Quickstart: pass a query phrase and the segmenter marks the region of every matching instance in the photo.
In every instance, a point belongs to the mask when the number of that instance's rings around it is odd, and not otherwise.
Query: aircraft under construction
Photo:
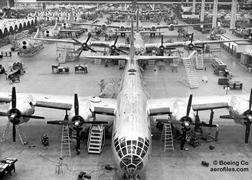
[[[131,24],[130,55],[102,56],[86,56],[87,58],[96,59],[104,59],[123,60],[128,61],[121,79],[119,93],[116,99],[104,98],[82,98],[75,94],[73,104],[70,96],[50,96],[35,94],[28,97],[24,94],[16,94],[15,88],[13,88],[11,97],[6,93],[0,93],[0,103],[10,103],[10,109],[6,112],[0,112],[0,116],[6,116],[13,125],[13,140],[15,140],[16,130],[16,126],[28,121],[31,118],[41,119],[42,117],[33,115],[35,111],[35,106],[39,107],[59,109],[70,111],[69,115],[63,121],[48,121],[48,124],[69,124],[74,126],[78,130],[85,124],[104,124],[107,122],[99,121],[92,117],[96,114],[106,114],[114,117],[112,136],[112,146],[114,158],[119,168],[128,179],[136,179],[141,171],[143,171],[148,162],[151,151],[151,116],[162,115],[168,114],[171,118],[164,120],[158,120],[167,123],[171,123],[179,127],[183,132],[183,137],[181,141],[182,149],[184,144],[187,130],[194,126],[199,126],[214,127],[217,125],[199,122],[192,110],[201,110],[225,108],[230,108],[230,115],[221,117],[234,119],[238,122],[246,125],[245,142],[247,143],[249,138],[250,128],[252,121],[252,88],[250,95],[246,94],[237,96],[217,96],[195,97],[194,98],[190,95],[188,103],[186,98],[166,97],[162,99],[149,99],[145,90],[140,68],[138,64],[138,60],[150,60],[156,56],[140,56],[135,54],[133,22]],[[177,58],[175,57],[165,57],[168,58]]]

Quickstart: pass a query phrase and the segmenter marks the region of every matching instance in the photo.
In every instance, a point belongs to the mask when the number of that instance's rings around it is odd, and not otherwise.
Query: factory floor
[[[149,162],[145,170],[141,175],[141,179],[150,180],[156,179],[161,180],[204,180],[223,179],[232,180],[247,180],[252,178],[252,136],[249,140],[249,144],[244,144],[244,137],[245,129],[243,126],[236,124],[231,120],[220,120],[219,115],[228,114],[227,110],[216,110],[214,116],[214,123],[219,124],[219,140],[216,142],[208,142],[202,141],[200,146],[194,148],[188,145],[189,151],[183,151],[179,150],[179,143],[175,141],[175,149],[173,152],[169,151],[164,152],[162,144],[160,141],[160,132],[154,127],[152,128],[153,132],[152,150]],[[64,157],[62,169],[63,173],[57,175],[56,170],[60,154],[61,126],[46,125],[47,120],[58,120],[63,119],[65,111],[37,108],[35,113],[36,115],[45,116],[45,120],[31,120],[27,123],[21,125],[23,130],[29,141],[28,145],[23,146],[17,137],[17,142],[13,143],[11,139],[11,128],[5,142],[0,143],[0,158],[10,157],[17,158],[16,169],[16,173],[6,177],[5,180],[75,180],[80,171],[86,172],[92,176],[92,179],[99,180],[117,180],[121,179],[119,171],[115,169],[110,171],[103,169],[106,164],[116,167],[115,163],[112,156],[111,143],[111,138],[109,132],[107,134],[106,143],[101,155],[92,155],[87,153],[87,148],[86,141],[82,142],[80,155],[76,156],[74,147],[72,145],[72,157]],[[19,58],[25,64],[26,72],[21,78],[21,82],[11,85],[6,80],[4,75],[0,75],[0,92],[10,92],[13,85],[17,88],[17,93],[34,93],[72,96],[77,93],[81,96],[91,96],[98,95],[100,89],[98,84],[101,79],[110,80],[114,79],[119,80],[123,71],[118,69],[118,66],[114,66],[104,67],[104,64],[98,65],[92,63],[88,63],[88,74],[74,74],[74,65],[84,62],[72,62],[64,65],[70,67],[70,74],[52,74],[51,65],[56,64],[56,51],[55,44],[44,44],[45,48],[38,54],[30,58]],[[206,75],[208,78],[208,83],[200,82],[199,88],[191,90],[182,82],[185,77],[185,71],[182,65],[178,67],[178,72],[172,72],[171,68],[167,64],[164,69],[154,71],[154,69],[149,67],[143,74],[143,78],[146,83],[146,88],[151,98],[178,97],[188,97],[191,92],[194,96],[219,95],[226,96],[223,87],[217,84],[218,76],[214,75],[209,61],[205,62],[206,71],[202,70],[198,71],[199,78]],[[239,80],[243,82],[243,90],[232,90],[228,93],[233,94],[249,93],[252,86],[252,74],[238,64],[236,59],[223,50],[214,54],[221,58],[227,65],[234,75],[233,80]],[[213,168],[223,168],[221,167],[236,168],[249,168],[248,172],[233,172],[228,171],[216,172]],[[9,65],[17,60],[14,54],[12,58],[4,58],[0,60],[0,64]],[[41,143],[41,136],[47,133],[50,143],[49,147],[43,147]],[[235,162],[239,162],[239,165],[214,165],[216,161]],[[3,132],[8,119],[0,116],[0,131]],[[200,119],[207,122],[209,118],[209,112],[200,113]],[[203,160],[209,163],[208,167],[200,165]],[[101,116],[99,118],[111,120],[112,118]],[[0,109],[5,110],[7,105],[1,105]],[[214,145],[216,149],[210,150],[209,145]],[[241,164],[241,162],[247,163],[249,164]]]

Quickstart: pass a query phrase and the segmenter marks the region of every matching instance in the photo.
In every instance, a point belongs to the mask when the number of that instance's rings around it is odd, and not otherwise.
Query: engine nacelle
[[[180,120],[182,117],[186,116],[187,108],[187,102],[180,99],[178,99],[174,102],[172,112],[172,116],[174,116],[176,120]],[[194,119],[195,116],[192,109],[191,110],[189,116],[192,119]]]
[[[27,41],[25,40],[21,42],[21,50],[25,50],[29,49],[30,45],[31,44]]]
[[[91,107],[90,101],[86,101],[84,102],[79,102],[79,116],[81,116],[84,120],[85,121],[89,121],[89,120],[92,116],[92,112],[90,111]],[[75,110],[73,105],[69,113],[69,120],[72,121],[72,119],[75,115]]]
[[[28,97],[17,98],[17,100],[16,109],[23,115],[33,115],[35,113],[35,109],[33,105],[34,103],[33,101],[33,97],[31,96],[26,96]],[[19,123],[17,124],[21,124],[29,121],[31,119],[29,118],[25,118],[21,117],[20,119],[19,117]],[[10,103],[9,111],[11,111],[12,107],[12,106]]]
[[[233,115],[243,115],[245,111],[249,110],[248,109],[248,101],[239,97],[235,96],[233,96],[230,101],[230,114]],[[235,123],[236,123],[244,125],[243,121],[235,119],[234,118]]]
[[[170,24],[168,27],[168,28],[170,31],[174,31],[175,27],[175,25],[174,24]]]

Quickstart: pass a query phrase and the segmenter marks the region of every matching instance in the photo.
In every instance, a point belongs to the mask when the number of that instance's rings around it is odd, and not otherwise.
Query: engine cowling
[[[23,50],[27,50],[29,48],[30,44],[28,41],[22,41],[21,45],[22,49]]]
[[[233,96],[230,101],[230,108],[229,110],[231,115],[244,115],[244,114],[248,109],[248,102],[246,100],[236,96]],[[234,119],[235,123],[241,124],[243,125],[245,124],[241,121],[236,119]]]
[[[32,96],[27,96],[29,97],[17,98],[17,101],[16,108],[12,108],[12,107],[11,103],[8,112],[11,115],[8,117],[11,123],[15,123],[16,125],[24,123],[29,121],[30,118],[19,117],[22,115],[33,115],[35,113],[35,109],[33,105],[33,100]],[[16,118],[13,118],[14,117]]]
[[[187,102],[180,99],[179,99],[175,101],[173,105],[172,116],[174,116],[176,120],[181,120],[181,122],[186,113],[187,109]],[[191,109],[189,116],[191,119],[195,119],[193,118],[195,117],[193,112]]]
[[[175,27],[175,25],[174,24],[170,24],[168,27],[168,28],[170,31],[174,31]]]

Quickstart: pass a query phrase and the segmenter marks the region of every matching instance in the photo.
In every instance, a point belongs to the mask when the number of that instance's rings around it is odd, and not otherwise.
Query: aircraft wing
[[[75,25],[79,25],[90,26],[101,27],[106,26],[108,28],[120,28],[120,26],[112,25],[96,24],[92,24],[84,23],[72,23]]]
[[[40,38],[33,38],[33,40],[45,41],[50,42],[54,42],[58,43],[56,42],[63,43],[70,43],[75,44],[77,43],[73,40],[69,39],[70,40],[66,39],[54,39]]]
[[[177,47],[181,47],[187,44],[185,43],[187,42],[171,42],[173,43],[167,42],[169,43],[163,43],[163,46],[166,48]],[[161,45],[161,43],[146,43],[145,46],[148,50],[149,47],[149,49],[154,48],[159,48]]]
[[[113,56],[105,56],[99,55],[95,55],[93,56],[84,56],[85,58],[90,59],[97,59],[112,60],[128,60],[129,57],[124,55],[121,55],[117,56],[119,55]]]
[[[234,96],[239,97],[247,101],[249,101],[249,94],[245,94],[241,95],[237,95],[211,96],[205,96],[193,97],[192,104],[192,109],[195,111],[199,111],[215,109],[227,108],[230,107],[231,98]],[[183,98],[179,97],[173,97],[173,98],[153,99],[148,100],[148,108],[150,115],[169,114],[167,113],[172,112],[174,111],[173,106],[176,100],[182,100],[186,102],[188,101],[188,97]]]
[[[96,102],[96,101],[91,100],[91,111],[97,114],[98,114],[113,115],[111,116],[115,115],[115,113],[117,105],[117,101],[116,99],[106,98],[99,98],[99,101]]]
[[[237,39],[233,40],[214,40],[200,41],[193,41],[194,46],[195,45],[208,44],[217,44],[231,42],[245,42],[250,40],[247,39]]]
[[[63,30],[59,30],[59,32],[80,32],[80,30],[78,29],[61,29]]]
[[[175,59],[179,57],[177,56],[136,56],[135,59],[138,60],[147,60],[145,61],[152,60],[162,60]]]
[[[174,28],[185,27],[191,27],[196,26],[207,25],[205,24],[173,24],[169,25],[160,25],[156,26],[156,29],[170,28],[172,25]]]
[[[0,93],[0,104],[3,103],[9,103],[11,100],[11,95],[8,93]]]

